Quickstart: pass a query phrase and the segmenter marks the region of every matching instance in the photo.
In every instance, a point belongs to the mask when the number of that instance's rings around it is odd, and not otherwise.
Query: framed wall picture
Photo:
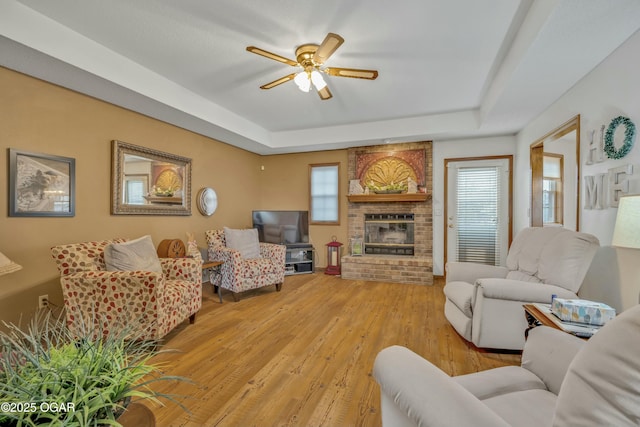
[[[75,159],[71,158],[23,151],[9,148],[9,216],[16,217],[73,217],[75,213]]]

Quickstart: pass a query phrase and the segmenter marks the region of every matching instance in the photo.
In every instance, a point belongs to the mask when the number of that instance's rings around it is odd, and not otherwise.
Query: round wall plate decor
[[[197,197],[197,207],[201,214],[205,216],[210,216],[216,211],[217,207],[217,194],[213,189],[209,187],[205,187],[200,190]]]

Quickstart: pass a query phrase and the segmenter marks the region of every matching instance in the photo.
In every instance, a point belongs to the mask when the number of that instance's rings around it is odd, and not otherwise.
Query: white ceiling
[[[261,154],[322,150],[364,145],[432,139],[439,140],[517,133],[640,28],[640,1],[636,0],[376,0],[180,0],[1,0],[0,5],[0,64]],[[377,69],[380,75],[376,81],[326,77],[334,98],[322,102],[316,93],[301,93],[292,81],[265,91],[259,86],[295,71],[292,67],[245,51],[246,46],[253,45],[295,60],[294,49],[301,44],[321,42],[329,31],[340,34],[346,41],[325,65],[337,67]]]

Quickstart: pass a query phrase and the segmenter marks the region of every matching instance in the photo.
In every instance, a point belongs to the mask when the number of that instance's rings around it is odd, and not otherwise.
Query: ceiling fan
[[[329,33],[320,45],[312,44],[305,44],[298,47],[295,52],[296,61],[281,56],[254,46],[248,46],[245,50],[294,67],[301,67],[302,71],[295,72],[268,83],[259,87],[263,89],[270,89],[293,79],[302,92],[309,92],[313,84],[322,100],[330,99],[332,95],[321,74],[326,74],[331,76],[357,78],[373,80],[377,78],[378,72],[374,70],[331,67],[321,67],[342,44],[344,40],[339,34]]]

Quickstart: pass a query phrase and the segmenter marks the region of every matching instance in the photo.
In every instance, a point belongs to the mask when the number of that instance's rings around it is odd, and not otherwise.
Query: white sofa
[[[640,305],[626,311],[610,322],[587,342],[561,331],[543,326],[531,330],[523,352],[521,366],[503,367],[466,375],[451,377],[423,358],[403,347],[395,346],[382,350],[375,360],[373,374],[381,389],[382,425],[390,427],[417,426],[459,427],[542,426],[566,427],[571,426],[640,426]]]
[[[524,344],[524,331],[527,326],[522,306],[526,303],[550,303],[553,294],[560,298],[575,298],[600,242],[595,236],[558,227],[537,228],[533,227],[522,230],[513,241],[507,257],[506,267],[501,267],[462,262],[450,262],[446,264],[445,305],[444,310],[445,316],[457,332],[468,341],[482,348],[521,350]]]

